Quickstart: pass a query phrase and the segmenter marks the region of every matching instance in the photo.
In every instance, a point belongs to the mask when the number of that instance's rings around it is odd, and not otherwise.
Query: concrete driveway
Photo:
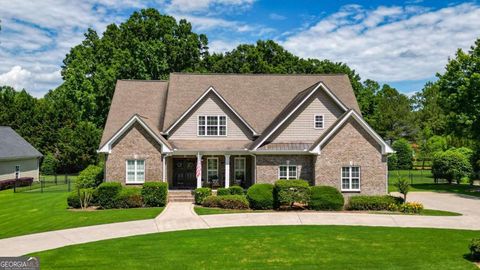
[[[427,192],[412,192],[407,195],[407,201],[412,201],[421,202],[425,208],[432,209],[449,211],[454,212],[461,213],[465,216],[476,216],[480,217],[480,197],[475,197],[461,194],[451,193]],[[401,195],[395,192],[394,196],[399,196]]]

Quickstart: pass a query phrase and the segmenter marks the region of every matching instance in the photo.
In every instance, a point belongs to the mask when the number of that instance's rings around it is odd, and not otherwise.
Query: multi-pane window
[[[207,158],[207,177],[209,181],[211,180],[218,179],[218,158]]]
[[[349,166],[347,167],[342,167],[341,176],[341,181],[342,191],[359,191],[360,189],[360,167],[356,166]]]
[[[199,116],[198,119],[198,135],[201,136],[226,136],[227,128],[227,123],[226,116]]]
[[[144,183],[145,179],[145,161],[143,160],[127,160],[126,163],[126,183]]]
[[[314,115],[314,125],[315,129],[323,129],[324,127],[324,115],[321,115],[318,114]]]
[[[283,165],[279,166],[279,179],[297,179],[297,167],[294,165]]]
[[[234,171],[235,179],[233,180],[239,180],[244,181],[245,179],[245,173],[246,159],[243,157],[236,157],[234,160]]]

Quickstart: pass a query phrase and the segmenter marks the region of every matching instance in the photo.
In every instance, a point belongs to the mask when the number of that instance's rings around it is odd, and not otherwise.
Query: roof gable
[[[0,126],[0,159],[6,159],[29,158],[42,157],[42,154],[29,143],[22,137],[11,128],[6,126]]]

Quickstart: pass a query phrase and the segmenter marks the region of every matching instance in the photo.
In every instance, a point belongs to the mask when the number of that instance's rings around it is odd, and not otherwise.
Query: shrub
[[[245,196],[241,195],[223,195],[221,196],[210,196],[205,199],[203,203],[204,208],[205,207],[216,207],[228,209],[248,209],[249,205],[248,201]]]
[[[21,177],[17,179],[19,180],[13,179],[9,179],[0,181],[0,190],[2,190],[14,188],[16,181],[16,186],[19,187],[28,186],[32,185],[33,181],[33,178],[31,177]]]
[[[202,206],[207,207],[211,207],[215,208],[216,207],[220,207],[220,201],[223,196],[227,196],[226,195],[220,196],[216,196],[212,195],[207,197],[203,200]]]
[[[168,190],[168,183],[164,182],[148,182],[143,185],[143,187],[141,193],[144,202],[146,206],[151,207],[165,206],[167,202]]]
[[[52,153],[49,153],[44,156],[41,167],[40,169],[43,174],[48,175],[53,175],[56,173],[58,165],[58,161]]]
[[[242,187],[234,185],[234,186],[229,187],[228,189],[230,194],[233,195],[244,195],[244,189]]]
[[[476,260],[480,260],[480,238],[475,238],[477,239],[472,239],[471,243],[470,243],[469,247],[471,254],[472,259]]]
[[[92,188],[84,188],[77,190],[78,195],[79,194],[80,207],[83,209],[85,209],[89,207],[91,203],[93,196],[94,189]]]
[[[132,187],[126,187],[121,190],[117,196],[115,200],[115,207],[118,208],[135,208],[142,207],[143,205],[143,201],[140,188]]]
[[[96,200],[100,207],[105,208],[103,209],[115,208],[115,201],[118,195],[122,189],[122,185],[120,183],[116,182],[103,182],[97,189],[97,196]]]
[[[218,188],[217,191],[217,196],[221,196],[230,195],[230,192],[228,188]]]
[[[344,200],[343,196],[336,188],[328,186],[314,186],[310,188],[310,196],[308,204],[309,208],[316,210],[342,210],[344,205]]]
[[[272,184],[264,183],[255,184],[250,187],[247,191],[247,198],[252,209],[273,209],[274,205],[273,191],[274,187]]]
[[[405,201],[406,201],[407,195],[409,191],[410,185],[407,179],[403,178],[401,178],[397,180],[397,181],[394,185],[398,190],[398,192],[402,194],[404,196],[403,199]]]
[[[77,191],[73,191],[68,195],[67,200],[67,205],[71,208],[79,208],[81,207],[79,194],[78,193]]]
[[[403,202],[403,199],[396,197],[386,195],[384,196],[354,196],[350,198],[347,207],[348,210],[390,210],[392,204],[398,205]]]
[[[470,175],[472,171],[472,167],[468,159],[465,155],[458,151],[452,150],[447,151],[438,153],[434,155],[432,166],[432,173],[435,179],[446,179],[450,183],[455,180],[458,184],[463,176],[464,177]]]
[[[104,171],[103,173],[103,168],[95,165],[89,165],[89,166],[79,173],[75,183],[76,183],[76,188],[80,189],[85,188],[95,188],[100,185],[103,181]]]
[[[407,140],[402,138],[402,139],[397,140],[392,144],[392,148],[394,149],[396,153],[395,153],[397,161],[397,169],[411,169],[413,166],[413,150],[410,144]]]
[[[424,209],[423,204],[416,202],[408,202],[401,204],[398,209],[400,210],[399,211],[406,213],[415,213],[415,214],[419,213]]]
[[[298,179],[299,180],[276,180],[274,187],[274,198],[275,206],[278,207],[286,205],[292,207],[295,202],[300,203],[307,203],[309,194],[309,185],[307,181]]]
[[[197,188],[196,190],[195,188],[194,194],[195,200],[195,204],[201,205],[205,199],[206,198],[212,195],[212,192],[210,188]]]

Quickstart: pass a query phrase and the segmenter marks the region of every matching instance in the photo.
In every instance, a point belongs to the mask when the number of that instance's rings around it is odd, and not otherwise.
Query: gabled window
[[[145,161],[143,160],[127,160],[126,163],[126,183],[129,184],[135,184],[144,183],[145,181]]]
[[[356,166],[345,166],[347,167],[342,167],[341,176],[341,190],[344,191],[360,191],[360,167]]]
[[[226,136],[227,134],[227,123],[226,116],[209,116],[201,115],[203,116],[198,116],[198,133],[197,131],[198,136]]]
[[[320,114],[315,114],[314,117],[314,128],[317,129],[323,129],[324,127],[324,115]]]
[[[279,179],[297,179],[297,167],[294,165],[280,165],[279,168]]]

